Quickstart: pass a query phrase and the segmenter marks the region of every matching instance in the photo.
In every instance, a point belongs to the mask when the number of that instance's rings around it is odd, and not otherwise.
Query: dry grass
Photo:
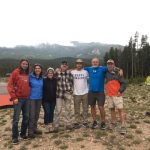
[[[144,114],[146,111],[150,111],[150,104],[149,102],[150,98],[150,94],[147,89],[146,85],[141,86],[137,85],[129,85],[124,95],[124,103],[126,115],[126,119],[127,133],[126,135],[120,135],[118,131],[118,127],[111,131],[107,129],[106,131],[101,130],[98,128],[94,130],[90,129],[81,128],[73,131],[65,131],[63,122],[61,122],[61,131],[57,133],[52,133],[46,134],[45,132],[46,130],[43,125],[43,109],[41,112],[38,126],[40,130],[44,133],[40,135],[36,138],[32,140],[24,141],[20,139],[20,145],[12,145],[11,138],[11,123],[13,111],[10,109],[4,110],[0,110],[0,149],[9,150],[9,149],[16,150],[26,150],[30,149],[41,150],[59,150],[63,149],[74,150],[78,150],[82,149],[89,150],[93,149],[96,150],[126,150],[130,149],[135,150],[147,150],[150,146],[150,135],[149,137],[150,130],[149,126],[150,122],[150,118]],[[109,124],[110,119],[110,115],[107,106],[107,101],[106,103],[106,111],[108,122]],[[72,105],[72,111],[71,113],[73,117],[73,102]],[[92,125],[91,117],[88,118]],[[99,114],[97,114],[97,119],[99,119]],[[119,122],[118,114],[117,119]],[[19,125],[20,127],[20,122]]]

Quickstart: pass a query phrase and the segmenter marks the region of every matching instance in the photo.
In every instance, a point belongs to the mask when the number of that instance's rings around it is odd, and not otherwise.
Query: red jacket
[[[13,100],[17,98],[22,98],[26,99],[29,98],[30,94],[29,78],[29,76],[27,74],[23,73],[22,74],[19,68],[18,68],[14,70],[11,75],[9,79],[7,88],[11,98],[11,100]]]

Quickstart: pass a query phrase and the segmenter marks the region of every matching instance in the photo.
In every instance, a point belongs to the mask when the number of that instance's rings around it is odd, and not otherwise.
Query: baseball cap
[[[82,63],[85,62],[81,59],[78,59],[77,58],[76,63]]]
[[[114,60],[110,59],[107,61],[107,65],[109,63],[113,63],[114,65]]]

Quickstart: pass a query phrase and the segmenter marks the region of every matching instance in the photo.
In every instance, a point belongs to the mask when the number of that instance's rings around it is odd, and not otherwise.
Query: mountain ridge
[[[33,59],[53,59],[63,57],[68,57],[81,58],[79,57],[86,58],[91,58],[95,56],[102,58],[103,58],[104,54],[112,47],[120,49],[123,49],[123,46],[118,44],[106,44],[95,42],[85,43],[81,43],[77,41],[71,41],[72,45],[70,46],[68,46],[57,44],[42,43],[36,46],[31,46],[19,45],[12,48],[2,47],[0,47],[0,59],[7,58],[17,58],[19,59],[23,57]]]

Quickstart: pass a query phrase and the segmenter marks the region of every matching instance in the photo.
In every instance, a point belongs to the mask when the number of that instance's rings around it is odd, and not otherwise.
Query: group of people
[[[107,61],[107,66],[100,66],[99,63],[100,63],[98,58],[93,58],[91,61],[92,67],[84,67],[84,63],[82,59],[77,59],[75,63],[75,69],[69,69],[68,61],[63,61],[60,65],[60,67],[55,70],[51,67],[47,69],[46,74],[43,73],[43,67],[39,64],[35,64],[31,73],[30,74],[29,68],[29,64],[28,60],[22,59],[18,68],[17,68],[12,72],[8,82],[8,91],[10,95],[11,99],[10,99],[14,104],[14,110],[12,126],[12,140],[14,144],[17,144],[19,135],[18,129],[18,125],[21,111],[22,113],[22,122],[20,136],[22,139],[35,138],[39,131],[37,125],[40,113],[41,106],[43,106],[44,112],[44,122],[47,132],[59,132],[60,119],[62,112],[62,107],[64,106],[65,113],[64,114],[64,118],[65,126],[66,130],[78,129],[83,126],[86,128],[92,127],[90,128],[94,129],[98,127],[98,123],[96,120],[96,103],[97,103],[100,114],[101,121],[100,126],[101,129],[106,129],[106,122],[105,111],[104,107],[105,101],[104,84],[106,78],[106,91],[108,103],[108,107],[111,112],[111,127],[116,127],[116,114],[115,109],[117,109],[119,113],[121,125],[121,133],[125,133],[125,116],[123,110],[123,101],[122,94],[125,89],[125,82],[123,77],[123,73],[122,69],[116,68],[113,60],[111,59]],[[91,110],[91,115],[93,119],[93,122],[91,126],[89,125],[88,114],[88,110],[90,104]],[[71,117],[71,106],[72,98],[74,103],[74,122],[72,122]],[[80,106],[82,103],[82,112],[81,114]],[[26,135],[28,130],[28,136]]]

